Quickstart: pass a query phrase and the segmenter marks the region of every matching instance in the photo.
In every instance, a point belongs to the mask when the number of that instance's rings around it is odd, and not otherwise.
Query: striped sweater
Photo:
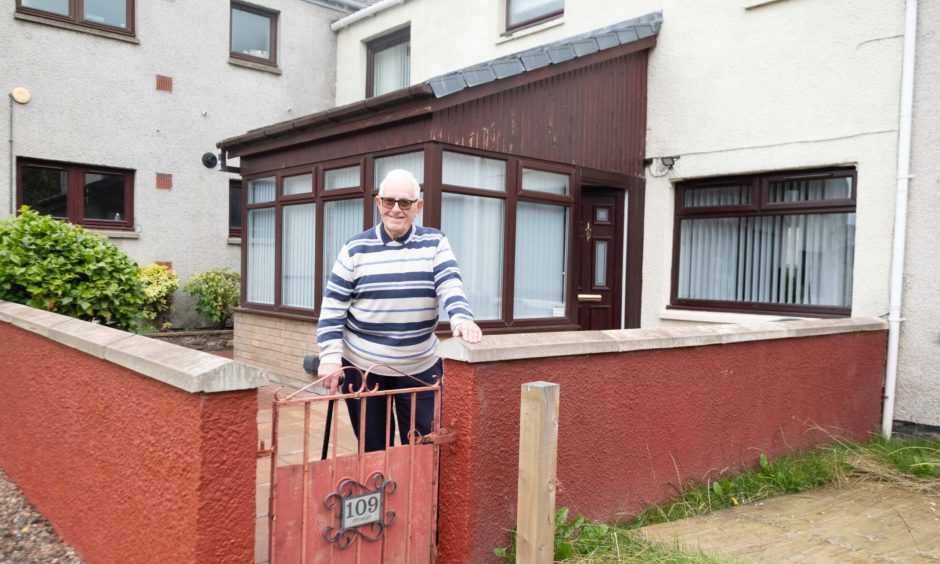
[[[463,289],[459,268],[446,236],[437,229],[414,226],[401,238],[392,240],[381,225],[349,238],[340,251],[324,291],[317,331],[321,362],[340,364],[343,357],[363,370],[376,364],[389,365],[405,373],[414,374],[428,369],[437,361],[435,332],[441,303],[449,317],[452,329],[473,317]],[[375,373],[396,374],[392,370],[377,368]]]

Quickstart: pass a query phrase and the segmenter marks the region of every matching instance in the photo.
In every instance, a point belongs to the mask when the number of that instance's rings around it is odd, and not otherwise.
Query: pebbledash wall
[[[59,534],[89,562],[251,562],[254,554],[257,389],[269,380],[263,371],[215,356],[17,304],[0,301],[0,348],[3,365],[0,380],[0,467],[19,485],[32,503],[49,519]]]
[[[334,100],[335,38],[329,23],[347,13],[328,4],[291,0],[261,0],[253,4],[278,12],[276,66],[255,64],[230,57],[231,2],[134,2],[136,36],[121,39],[86,27],[18,14],[16,1],[0,3],[0,37],[5,38],[0,90],[3,94],[2,112],[12,117],[10,147],[0,151],[0,218],[13,213],[10,171],[17,159],[30,158],[133,170],[134,231],[99,230],[141,265],[170,261],[183,282],[199,271],[225,266],[238,270],[241,239],[229,237],[229,182],[241,177],[203,166],[201,155],[215,151],[215,141],[246,130],[332,107]],[[175,323],[180,326],[195,325],[191,295],[178,291]],[[29,89],[33,97],[27,105],[8,103],[6,95],[18,86]],[[157,74],[172,79],[172,92],[156,90]],[[172,174],[171,188],[158,187],[157,174]],[[2,130],[9,129],[5,116]]]
[[[755,464],[761,452],[772,458],[844,437],[862,440],[879,427],[887,325],[880,319],[857,318],[737,325],[490,336],[477,346],[450,339],[440,346],[445,362],[443,425],[456,433],[456,443],[442,447],[439,509],[439,555],[442,562],[493,562],[492,548],[509,544],[509,532],[515,525],[518,455],[520,388],[525,382],[546,381],[560,384],[556,505],[595,519],[611,520],[637,513],[641,508],[675,495],[676,487],[690,480],[705,481]]]
[[[625,330],[494,335],[473,346],[451,338],[442,342],[438,352],[446,359],[442,425],[456,432],[456,443],[442,447],[439,516],[439,553],[441,562],[484,562],[493,560],[492,549],[509,543],[508,532],[515,526],[520,392],[523,383],[542,380],[561,384],[557,505],[602,521],[626,516],[675,494],[675,487],[689,480],[705,480],[754,465],[760,453],[773,457],[832,442],[841,437],[863,440],[879,427],[888,324],[874,317],[770,322],[746,325],[708,325]],[[302,355],[316,353],[314,323],[237,311],[235,358],[272,370],[274,380],[311,379],[301,370]]]

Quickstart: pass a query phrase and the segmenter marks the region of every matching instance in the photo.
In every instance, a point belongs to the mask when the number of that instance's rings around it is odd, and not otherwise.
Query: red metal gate
[[[415,387],[396,390],[366,389],[368,371],[361,376],[362,388],[332,395],[311,395],[310,391],[320,380],[298,390],[278,389],[273,402],[271,448],[263,453],[271,455],[271,488],[269,510],[269,562],[274,563],[294,562],[309,563],[427,563],[435,561],[436,542],[439,444],[452,440],[452,436],[442,433],[440,427],[441,388],[439,381],[429,385],[414,378]],[[364,452],[364,443],[356,440],[340,400],[385,397],[387,410],[385,436],[394,425],[392,405],[395,395],[410,394],[410,445],[387,446],[383,451]],[[285,409],[303,409],[303,447],[300,459],[283,456],[279,438],[279,422]],[[415,395],[420,392],[428,392],[434,395],[434,414],[431,433],[424,437],[415,432]],[[359,427],[365,437],[367,401],[360,401]],[[327,409],[331,423],[316,417],[332,401],[341,409]],[[317,461],[313,444],[323,439],[322,459]]]

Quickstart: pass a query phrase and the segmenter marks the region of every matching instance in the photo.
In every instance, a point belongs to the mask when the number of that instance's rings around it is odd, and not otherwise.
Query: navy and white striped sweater
[[[414,226],[401,238],[392,240],[381,224],[349,239],[340,250],[324,292],[317,332],[321,363],[340,364],[343,357],[364,370],[376,364],[389,365],[405,373],[412,374],[427,370],[436,362],[437,339],[434,333],[438,320],[439,304],[443,304],[452,328],[474,318],[463,290],[459,268],[446,236],[437,229]],[[396,374],[392,370],[376,368],[375,373]]]

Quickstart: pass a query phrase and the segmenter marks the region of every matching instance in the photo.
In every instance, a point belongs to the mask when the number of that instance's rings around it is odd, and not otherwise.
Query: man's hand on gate
[[[465,342],[472,343],[479,343],[482,338],[482,331],[476,323],[468,320],[460,324],[453,332],[453,337],[462,337]]]
[[[341,364],[321,364],[318,368],[318,377],[321,378],[329,376],[328,380],[324,382],[324,385],[328,387],[331,394],[335,393],[339,390],[341,383],[341,379],[343,375]]]

